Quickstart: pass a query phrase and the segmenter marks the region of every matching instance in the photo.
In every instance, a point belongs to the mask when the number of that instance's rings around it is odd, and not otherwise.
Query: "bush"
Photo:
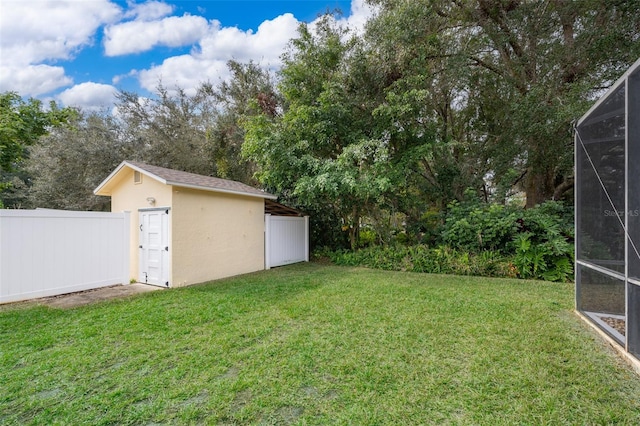
[[[530,209],[526,209],[495,204],[490,205],[477,202],[451,203],[447,214],[442,239],[443,243],[457,249],[469,251],[473,253],[496,252],[506,256],[513,256],[513,262],[519,277],[555,281],[569,281],[573,279],[574,248],[573,211],[559,202],[550,201]]]
[[[454,203],[449,205],[439,246],[433,248],[423,245],[380,247],[372,246],[355,252],[347,251],[326,251],[322,253],[333,262],[340,265],[359,266],[388,270],[485,276],[492,277],[513,277],[565,282],[573,279],[574,251],[573,210],[558,202],[548,202],[531,209],[500,205],[489,205],[476,202]]]
[[[378,238],[376,233],[373,229],[369,228],[362,228],[360,232],[358,244],[359,248],[368,247],[373,246]]]
[[[514,238],[512,245],[515,256],[514,262],[522,278],[542,279],[550,281],[572,281],[574,274],[574,238],[573,215],[571,209],[566,208],[562,203],[550,201],[528,210],[524,210],[519,222],[519,234]]]
[[[495,252],[485,252],[476,254],[443,246],[435,248],[430,248],[424,245],[416,245],[414,246],[372,247],[353,252],[344,250],[334,251],[323,251],[316,253],[316,257],[328,257],[334,264],[346,266],[361,266],[378,269],[400,271],[465,275],[476,275],[492,277],[516,277],[517,275],[512,259]]]
[[[508,206],[496,204],[460,203],[456,201],[450,204],[446,217],[442,237],[442,241],[445,245],[478,253],[484,250],[495,251],[506,253],[509,245],[518,231],[518,215],[516,209]]]

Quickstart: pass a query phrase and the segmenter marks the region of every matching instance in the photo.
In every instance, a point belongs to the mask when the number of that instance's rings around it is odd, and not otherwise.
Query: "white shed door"
[[[151,284],[166,287],[170,286],[168,278],[169,272],[168,222],[169,209],[158,209],[156,210],[145,210],[139,212],[140,233],[139,236],[139,282]]]

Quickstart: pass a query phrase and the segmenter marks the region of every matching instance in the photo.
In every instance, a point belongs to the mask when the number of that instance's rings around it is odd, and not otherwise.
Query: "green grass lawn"
[[[0,424],[390,424],[577,424],[640,424],[640,378],[573,314],[573,287],[568,284],[390,272],[309,264],[302,264],[182,289],[163,291],[67,310],[21,305],[0,306]]]

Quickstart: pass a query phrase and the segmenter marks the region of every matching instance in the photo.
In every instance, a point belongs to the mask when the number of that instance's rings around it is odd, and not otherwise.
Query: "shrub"
[[[549,201],[531,209],[526,209],[495,204],[491,205],[476,202],[454,203],[450,204],[442,237],[443,243],[462,250],[467,250],[473,253],[494,252],[513,257],[513,263],[520,278],[544,279],[551,281],[568,281],[573,279],[574,248],[573,211],[560,202]]]
[[[464,249],[477,253],[484,250],[497,251],[506,253],[508,245],[518,231],[518,216],[515,208],[497,204],[461,203],[456,201],[450,204],[446,216],[444,228],[442,235],[442,242],[451,247]]]
[[[346,266],[361,266],[378,269],[401,271],[464,275],[476,275],[494,277],[516,277],[516,271],[513,265],[512,259],[495,252],[485,252],[476,254],[444,246],[430,248],[424,245],[417,245],[413,246],[377,247],[372,247],[353,252],[344,250],[334,251],[324,251],[316,253],[316,257],[328,257],[334,264]]]
[[[419,244],[410,246],[400,245],[389,247],[372,246],[355,252],[340,250],[323,252],[331,261],[339,265],[358,266],[389,270],[499,277],[515,277],[567,282],[573,279],[574,251],[573,210],[558,202],[548,202],[531,209],[525,209],[511,206],[482,204],[478,202],[455,202],[449,205],[439,246],[433,247]]]
[[[377,234],[373,229],[369,228],[364,228],[360,230],[359,240],[358,244],[360,248],[373,246],[377,239]]]
[[[519,233],[514,239],[512,245],[515,256],[514,262],[521,277],[565,282],[573,279],[574,251],[574,230],[571,210],[567,208],[561,203],[551,201],[524,211],[519,221]]]

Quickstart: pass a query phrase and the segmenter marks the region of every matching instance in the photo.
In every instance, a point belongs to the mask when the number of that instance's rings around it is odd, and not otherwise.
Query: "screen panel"
[[[581,265],[578,265],[580,277],[580,287],[578,303],[578,310],[585,312],[600,313],[618,315],[625,315],[625,282]]]
[[[587,261],[619,273],[625,273],[625,235],[624,230],[625,216],[625,85],[621,86],[613,92],[588,116],[580,124],[577,129],[577,158],[576,171],[578,175],[576,188],[577,194],[578,259]]]
[[[629,277],[637,279],[640,279],[640,171],[640,68],[638,68],[628,77],[628,97],[627,101],[628,109],[628,114],[627,121],[628,125],[627,134],[628,140],[627,144],[628,148],[628,174],[629,178],[628,187],[628,212],[627,223],[630,240],[628,250]]]
[[[639,358],[640,358],[640,286],[629,283],[629,301],[627,321],[628,338],[627,336],[628,349],[632,354]]]

